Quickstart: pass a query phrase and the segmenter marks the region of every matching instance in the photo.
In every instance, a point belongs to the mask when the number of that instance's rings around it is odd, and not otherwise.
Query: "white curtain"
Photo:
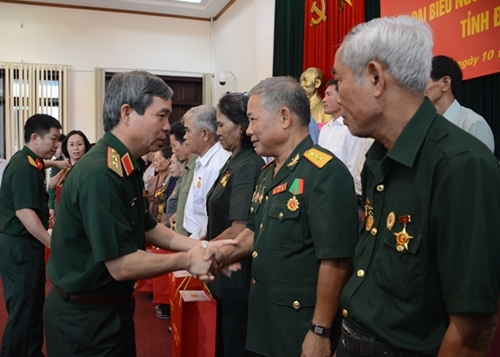
[[[68,126],[68,107],[67,103],[68,93],[68,66],[34,64],[22,63],[1,63],[0,67],[5,70],[5,86],[4,90],[5,106],[5,125],[6,157],[10,157],[24,145],[24,138],[23,127],[28,118],[34,114],[41,113],[51,115],[60,121],[64,131]]]

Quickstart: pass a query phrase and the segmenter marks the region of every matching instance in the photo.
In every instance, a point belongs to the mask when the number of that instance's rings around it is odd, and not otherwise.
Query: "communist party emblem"
[[[313,1],[312,5],[311,6],[310,11],[313,15],[310,19],[310,26],[317,25],[321,23],[322,21],[326,21],[327,17],[326,16],[326,7],[325,0],[321,0],[321,10],[318,6],[317,1]],[[314,16],[314,15],[318,15],[315,19]]]

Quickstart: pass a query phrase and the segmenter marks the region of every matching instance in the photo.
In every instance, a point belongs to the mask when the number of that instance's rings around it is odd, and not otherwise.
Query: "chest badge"
[[[394,234],[396,237],[396,250],[399,252],[403,252],[404,250],[408,250],[408,245],[410,240],[414,238],[414,237],[409,235],[406,230],[406,224],[411,222],[411,218],[410,215],[400,216],[399,220],[403,225],[403,229],[399,232]]]
[[[365,229],[368,231],[372,229],[374,222],[373,212],[373,208],[370,204],[370,202],[368,198],[366,198],[365,203],[364,209],[363,213],[362,218],[365,222]]]
[[[221,180],[221,183],[222,187],[226,187],[228,180],[230,176],[230,174],[227,170]]]
[[[296,211],[299,207],[299,202],[295,195],[289,199],[287,203],[287,208],[292,212]]]
[[[287,187],[287,183],[283,183],[273,188],[272,192],[272,196],[273,195],[286,191]]]
[[[199,176],[197,183],[196,184],[196,188],[200,188],[201,186],[201,182],[202,178],[200,177]]]
[[[394,227],[396,219],[396,216],[394,212],[390,212],[388,216],[386,221],[386,225],[388,230],[392,230],[393,226]]]

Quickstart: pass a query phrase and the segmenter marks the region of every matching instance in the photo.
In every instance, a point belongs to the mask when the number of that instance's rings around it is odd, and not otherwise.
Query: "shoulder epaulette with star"
[[[44,165],[42,164],[38,158],[35,161],[31,156],[27,155],[27,157],[29,164],[33,166],[39,170],[41,170],[40,171],[44,169]]]
[[[116,150],[108,146],[107,151],[107,167],[117,174],[118,176],[123,177],[121,160],[120,156]]]
[[[325,152],[319,150],[315,148],[312,148],[304,152],[303,156],[315,166],[319,168],[320,169],[324,167],[333,157],[333,156]]]

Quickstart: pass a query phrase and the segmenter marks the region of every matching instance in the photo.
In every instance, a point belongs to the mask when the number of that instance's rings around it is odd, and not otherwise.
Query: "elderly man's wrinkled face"
[[[280,145],[278,138],[279,138],[279,121],[280,121],[278,113],[274,114],[263,108],[260,104],[260,95],[252,95],[249,99],[247,107],[247,113],[249,120],[249,126],[246,132],[250,137],[257,154],[263,156],[273,156],[275,153],[275,148]]]
[[[199,155],[201,154],[201,150],[203,146],[203,136],[202,130],[199,129],[196,124],[196,119],[192,118],[184,118],[184,126],[186,130],[186,133],[184,137],[185,140],[184,145],[191,153]]]
[[[338,101],[341,107],[341,114],[344,119],[344,123],[348,128],[351,134],[360,137],[372,137],[375,123],[373,119],[375,113],[374,109],[375,99],[373,95],[373,87],[370,81],[370,77],[367,68],[364,69],[359,79],[355,78],[349,68],[343,64],[340,58],[342,47],[336,52],[334,69],[335,77],[337,81]]]

